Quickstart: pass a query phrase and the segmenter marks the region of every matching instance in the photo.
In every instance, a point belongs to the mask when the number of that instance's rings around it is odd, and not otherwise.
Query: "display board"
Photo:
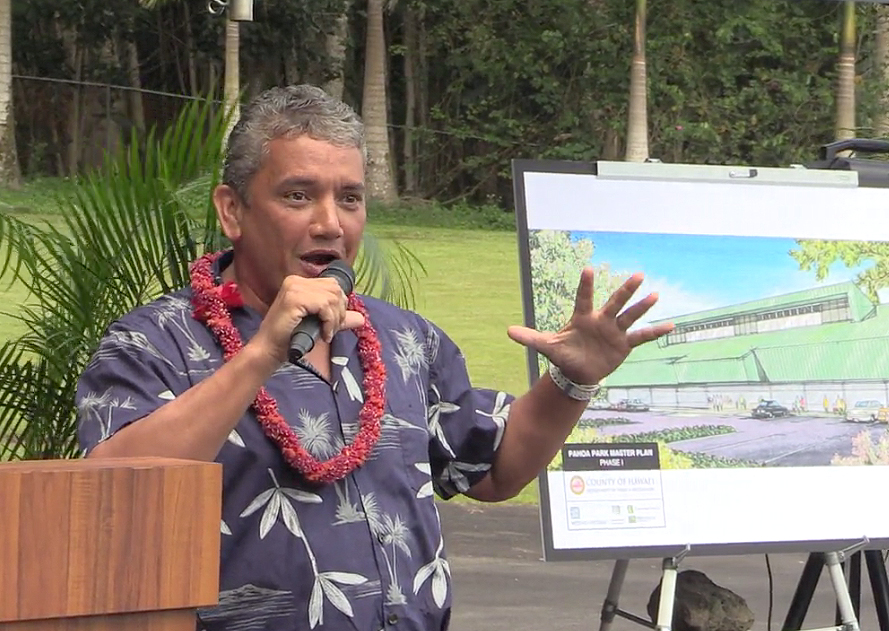
[[[570,316],[581,267],[594,267],[596,307],[633,272],[646,274],[636,299],[657,291],[660,301],[637,326],[671,320],[676,328],[666,337],[635,349],[626,362],[602,382],[603,396],[591,403],[562,450],[539,479],[542,534],[546,560],[668,557],[689,546],[691,555],[837,550],[869,538],[869,548],[888,548],[889,436],[889,190],[859,187],[854,171],[608,162],[515,161],[513,168],[526,325],[543,330],[558,330]],[[529,352],[530,382],[545,371],[545,359]]]

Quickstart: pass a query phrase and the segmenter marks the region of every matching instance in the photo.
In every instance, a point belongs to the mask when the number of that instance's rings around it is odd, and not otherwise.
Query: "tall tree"
[[[877,136],[884,137],[889,136],[889,5],[881,5],[875,7],[877,15],[875,30],[874,55],[874,83],[878,87],[880,95],[880,105],[874,128]]]
[[[138,30],[137,17],[138,5],[132,5],[126,4],[113,33],[115,51],[119,59],[119,63],[125,70],[131,90],[127,92],[129,118],[135,128],[141,132],[146,129],[141,76],[142,65],[136,40]]]
[[[790,255],[799,265],[800,271],[812,271],[819,282],[827,278],[833,265],[840,262],[847,268],[866,266],[856,277],[856,283],[875,302],[879,302],[879,291],[889,288],[889,243],[881,242],[822,240],[797,240],[798,249],[790,250]]]
[[[570,318],[580,277],[579,270],[592,264],[592,257],[595,250],[594,243],[586,238],[572,238],[570,231],[558,230],[539,230],[530,232],[529,240],[532,292],[534,303],[534,327],[542,331],[559,331]],[[594,306],[599,309],[611,295],[630,275],[614,272],[608,262],[594,264]],[[542,374],[546,367],[546,359],[538,354],[539,368]]]
[[[841,23],[840,44],[840,50],[838,64],[838,76],[836,98],[836,113],[835,136],[837,140],[854,138],[856,134],[855,68],[856,60],[856,9],[854,0],[845,0],[842,9],[843,14]]]
[[[634,48],[630,76],[629,108],[627,135],[626,160],[634,162],[644,162],[649,156],[647,101],[646,26],[647,16],[647,0],[636,0],[634,39]]]
[[[415,193],[417,187],[416,168],[416,161],[414,147],[414,129],[416,124],[417,76],[415,57],[417,55],[418,41],[416,18],[413,8],[408,4],[404,10],[404,66],[403,70],[405,91],[404,97],[405,109],[403,140],[404,192],[408,195]]]
[[[226,111],[230,113],[229,124],[234,125],[237,121],[239,114],[240,82],[240,20],[252,20],[252,0],[243,0],[237,3],[230,0],[227,6],[217,1],[210,1],[209,6],[211,12],[218,13],[220,5],[225,9],[226,29],[225,28],[224,56],[225,57],[223,99],[226,107]],[[153,8],[177,2],[182,0],[141,0],[143,5],[149,8]]]
[[[341,0],[341,10],[336,17],[333,30],[325,36],[325,46],[329,61],[328,77],[323,86],[326,92],[336,98],[343,98],[345,82],[345,71],[346,51],[348,39],[349,12],[352,2],[351,0]]]
[[[0,185],[10,187],[18,187],[20,183],[20,170],[16,148],[11,73],[12,63],[11,0],[0,0]]]
[[[383,202],[393,202],[399,198],[391,160],[388,117],[388,94],[386,60],[387,52],[384,24],[384,0],[367,0],[367,25],[364,78],[362,105],[362,115],[366,130],[366,142],[368,154],[366,178],[370,197]]]
[[[226,19],[225,42],[225,54],[223,100],[229,116],[230,126],[228,131],[229,133],[239,117],[240,75],[240,22],[232,19],[230,15]]]

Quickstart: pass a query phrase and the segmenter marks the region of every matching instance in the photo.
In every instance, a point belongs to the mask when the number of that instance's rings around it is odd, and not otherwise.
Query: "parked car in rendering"
[[[848,422],[874,422],[881,418],[886,416],[884,412],[881,416],[881,411],[885,406],[878,400],[870,399],[872,400],[862,400],[858,401],[850,408],[846,410],[845,419]]]
[[[772,418],[788,416],[791,410],[774,400],[762,400],[752,411],[752,418]]]
[[[636,412],[649,411],[649,406],[640,399],[636,398],[631,399],[622,399],[615,404],[614,409],[617,410],[632,412]]]
[[[587,408],[593,410],[607,410],[611,409],[611,405],[608,400],[603,398],[594,399],[589,402]]]

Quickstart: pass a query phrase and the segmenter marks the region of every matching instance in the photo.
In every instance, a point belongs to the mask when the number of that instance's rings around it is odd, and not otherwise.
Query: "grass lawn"
[[[394,227],[373,228],[380,237],[397,239],[416,254],[426,268],[427,275],[418,287],[416,310],[442,328],[463,349],[474,383],[519,394],[528,387],[525,350],[508,338],[506,332],[507,326],[523,324],[516,237],[513,233],[428,228]]]
[[[57,196],[66,194],[71,189],[71,185],[65,178],[40,178],[26,181],[20,190],[0,189],[0,212],[12,212],[40,215],[53,215],[62,212],[57,200]]]
[[[509,339],[506,333],[507,326],[524,324],[523,320],[516,234],[511,232],[422,227],[422,228],[382,226],[372,228],[379,237],[396,238],[416,254],[426,268],[427,276],[418,288],[416,311],[442,328],[464,352],[471,378],[476,385],[504,390],[519,395],[529,387],[525,349]],[[538,503],[537,488],[534,481],[513,502]]]
[[[528,387],[525,350],[510,340],[505,333],[508,326],[523,323],[517,244],[515,231],[441,227],[448,217],[433,218],[439,226],[421,225],[431,223],[428,215],[418,220],[418,225],[409,225],[402,208],[397,219],[371,214],[372,233],[382,238],[399,240],[418,256],[428,272],[417,288],[417,311],[442,328],[463,349],[473,383],[521,395]],[[66,184],[51,180],[37,180],[18,192],[0,190],[0,211],[12,210],[36,221],[53,218],[61,210],[53,196],[64,192]],[[6,312],[14,312],[25,298],[23,288],[3,282],[0,286],[0,340],[23,333],[23,328]],[[537,503],[537,490],[535,481],[513,501]]]

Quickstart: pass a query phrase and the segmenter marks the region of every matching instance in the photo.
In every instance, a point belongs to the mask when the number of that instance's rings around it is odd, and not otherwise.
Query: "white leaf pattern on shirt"
[[[432,576],[431,586],[431,590],[434,602],[440,609],[444,604],[448,590],[448,578],[450,574],[449,562],[446,559],[441,557],[443,546],[443,538],[440,542],[433,560],[419,568],[414,578],[413,589],[414,593],[418,594],[425,582]]]
[[[155,316],[159,327],[162,331],[168,326],[172,326],[180,332],[188,341],[187,355],[190,362],[197,363],[205,362],[211,358],[211,354],[197,341],[189,324],[192,317],[192,308],[188,301],[178,296],[167,296],[155,302]]]
[[[115,409],[135,410],[134,400],[129,395],[123,398],[113,396],[114,388],[109,386],[100,396],[92,390],[78,400],[77,407],[80,413],[86,416],[87,420],[98,424],[100,431],[100,442],[108,439],[113,434],[113,417]]]
[[[394,356],[396,363],[401,370],[402,378],[406,384],[413,376],[418,375],[421,369],[427,367],[427,359],[424,345],[420,341],[417,331],[412,328],[405,327],[400,330],[392,330],[391,332],[395,338],[396,344],[396,349]]]
[[[362,390],[348,366],[348,358],[340,356],[333,356],[330,361],[334,364],[342,367],[341,373],[341,377],[351,400],[360,402],[364,401]]]
[[[232,429],[228,436],[226,440],[231,443],[241,448],[247,448],[242,438],[236,429]]]
[[[444,414],[450,414],[460,410],[459,406],[453,403],[443,401],[437,387],[434,383],[431,387],[437,401],[430,402],[427,415],[428,427],[430,432],[447,452],[450,456],[455,457],[455,453],[447,441],[441,422],[441,416]]]
[[[259,494],[254,499],[240,514],[240,518],[246,518],[265,506],[260,523],[259,535],[260,539],[264,539],[277,521],[279,515],[283,512],[285,525],[295,537],[302,537],[302,533],[297,520],[293,519],[296,513],[288,498],[301,502],[314,503],[322,503],[322,498],[315,494],[291,488],[281,487],[273,471],[268,468],[268,472],[272,480],[273,486]]]
[[[510,403],[506,403],[507,393],[500,391],[496,396],[492,412],[488,413],[480,410],[476,410],[477,414],[491,418],[497,427],[493,447],[495,451],[498,449],[505,429],[505,425],[510,411]]]
[[[428,481],[424,483],[415,496],[419,498],[429,497],[433,495],[434,491],[431,477]],[[431,467],[428,462],[419,462],[414,464],[414,467],[428,476],[431,476]]]

